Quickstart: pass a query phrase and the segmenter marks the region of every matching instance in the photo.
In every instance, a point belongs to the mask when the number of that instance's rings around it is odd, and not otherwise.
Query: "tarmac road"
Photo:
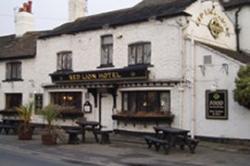
[[[54,156],[49,156],[51,157],[41,155],[40,153],[30,153],[24,152],[24,153],[16,149],[10,150],[8,148],[4,148],[0,147],[0,166],[72,166],[78,165],[89,166],[99,166],[91,163],[78,162],[73,160],[67,159],[58,158]]]
[[[187,149],[183,151],[177,148],[172,150],[169,155],[164,154],[164,151],[157,152],[153,149],[147,149],[146,144],[124,142],[124,140],[129,138],[118,139],[118,136],[114,136],[111,145],[103,145],[97,144],[94,140],[94,138],[88,137],[87,143],[75,145],[61,144],[54,146],[45,146],[41,144],[40,135],[35,135],[32,141],[19,141],[15,135],[0,135],[0,166],[250,166],[250,151],[239,151],[234,146],[206,143],[201,143],[196,150],[196,154],[190,154]]]

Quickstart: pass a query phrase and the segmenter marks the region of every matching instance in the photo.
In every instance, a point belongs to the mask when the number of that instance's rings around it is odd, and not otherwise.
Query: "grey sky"
[[[67,6],[68,4],[68,0],[33,0],[33,12],[35,16],[36,28],[38,30],[51,29],[67,21],[68,17],[68,10]],[[14,8],[19,7],[28,0],[0,0],[0,35],[14,34]],[[88,0],[88,14],[94,14],[123,8],[130,7],[141,1],[142,0]]]

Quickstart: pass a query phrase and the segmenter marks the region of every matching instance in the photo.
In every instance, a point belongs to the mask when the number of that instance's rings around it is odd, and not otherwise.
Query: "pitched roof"
[[[199,43],[213,49],[214,50],[219,52],[233,59],[245,64],[250,64],[250,54],[243,52],[238,52],[233,50],[227,49],[212,45],[200,42]]]
[[[190,5],[197,0],[149,0],[145,0],[134,7],[101,14],[85,17],[76,20],[76,21],[64,24],[58,27],[44,35],[39,38],[45,38],[62,35],[63,34],[72,34],[84,31],[100,29],[106,26],[114,27],[124,25],[140,22],[146,21],[152,18],[156,18],[171,17],[179,15],[188,15],[183,11]],[[155,1],[155,3],[148,3],[151,1]]]
[[[15,35],[11,35],[5,36],[0,37],[0,61],[3,60],[16,59],[31,58],[35,57],[36,51],[36,41],[39,35],[40,35],[44,32],[29,32],[20,37],[16,37]]]
[[[226,10],[228,10],[239,7],[247,5],[250,5],[250,0],[220,0],[220,1]]]

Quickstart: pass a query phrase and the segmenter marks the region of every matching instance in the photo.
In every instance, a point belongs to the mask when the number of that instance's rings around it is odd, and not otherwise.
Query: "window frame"
[[[100,47],[101,51],[100,62],[100,66],[97,68],[108,67],[114,67],[113,63],[114,47],[113,49],[114,45],[114,39],[112,34],[109,34],[101,36],[101,49]],[[106,43],[104,42],[105,38],[107,38],[110,37],[112,38],[112,42],[110,43]],[[107,57],[106,62],[104,58],[105,55],[103,50],[104,50],[106,49],[108,50]]]
[[[60,51],[62,52],[58,52],[57,55],[57,71],[73,71],[73,56],[72,51]]]
[[[18,107],[22,105],[23,101],[23,94],[21,93],[5,93],[5,109],[15,109],[13,108]],[[11,107],[11,105],[14,103],[10,102],[9,101],[11,100],[7,98],[11,98],[12,96],[12,99],[14,95],[16,97],[15,101],[19,96],[21,100],[20,99],[19,105],[16,105]]]
[[[22,62],[20,61],[14,61],[12,62],[7,62],[6,64],[6,68],[5,81],[23,81],[22,76]]]
[[[70,92],[66,91],[68,92],[50,92],[50,103],[56,105],[63,107],[75,107],[76,110],[81,111],[82,109],[82,92],[78,91]],[[75,105],[73,104],[78,104],[79,107],[78,107]],[[75,98],[77,98],[77,99],[73,99]],[[71,99],[68,98],[70,97]],[[79,98],[76,97],[81,97]],[[80,103],[77,103],[78,102]]]
[[[140,42],[132,43],[128,45],[128,66],[139,65],[151,65],[152,46],[151,42],[147,41],[143,42]],[[146,46],[148,45],[150,49],[149,50],[149,57],[148,55],[149,62],[146,62],[147,58],[146,56],[147,52],[146,49],[147,47]],[[138,55],[139,49],[142,48],[142,55]],[[134,58],[133,63],[131,59],[132,53],[134,51]],[[139,61],[139,57],[141,57],[141,62],[137,62]],[[134,50],[132,50],[133,48]]]

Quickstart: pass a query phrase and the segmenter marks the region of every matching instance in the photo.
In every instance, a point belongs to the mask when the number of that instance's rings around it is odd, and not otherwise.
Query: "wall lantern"
[[[229,73],[229,65],[225,63],[222,64],[222,68],[228,76]]]
[[[83,109],[84,113],[91,113],[92,111],[92,106],[90,102],[88,101],[86,101],[83,106]]]
[[[213,92],[217,91],[218,87],[218,80],[214,80],[213,84],[211,86],[210,90]]]
[[[205,73],[206,69],[205,65],[199,65],[199,67],[203,76],[205,76]]]

